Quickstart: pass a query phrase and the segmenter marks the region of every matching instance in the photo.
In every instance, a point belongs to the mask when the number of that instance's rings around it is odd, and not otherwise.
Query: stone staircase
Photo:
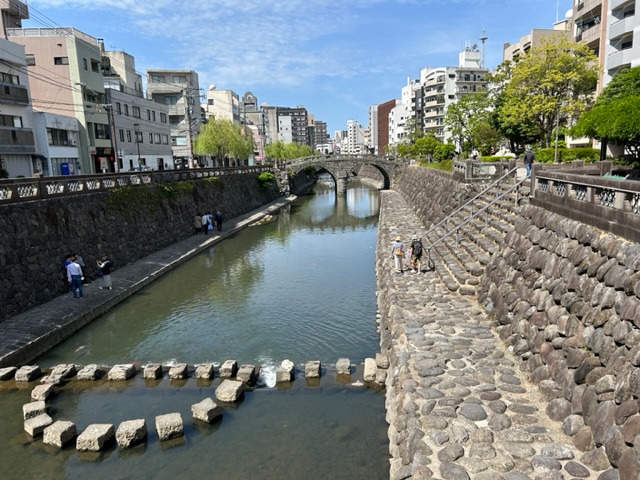
[[[422,239],[426,249],[433,245],[431,252],[431,265],[450,291],[457,291],[463,295],[475,295],[477,286],[486,266],[504,242],[505,235],[513,230],[515,222],[519,215],[523,205],[527,204],[531,181],[527,180],[519,187],[519,192],[513,191],[489,206],[493,200],[514,185],[515,180],[509,180],[494,186],[467,206],[449,216],[446,222],[429,231]],[[482,208],[488,206],[487,210],[478,213]],[[465,220],[470,220],[464,225]]]

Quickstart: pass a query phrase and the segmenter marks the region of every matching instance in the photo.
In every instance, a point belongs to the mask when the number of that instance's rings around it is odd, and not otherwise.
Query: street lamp
[[[134,126],[134,128],[136,139],[137,153],[138,167],[141,167],[140,162],[140,148],[139,143],[140,128],[139,124],[136,123],[132,126]]]

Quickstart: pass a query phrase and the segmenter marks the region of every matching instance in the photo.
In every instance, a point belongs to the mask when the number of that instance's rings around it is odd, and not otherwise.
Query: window
[[[0,115],[0,126],[11,127],[15,127],[19,128],[23,127],[22,120],[23,119],[19,116],[5,115]]]
[[[25,57],[27,66],[32,66],[36,65],[35,56],[34,54],[26,54]]]
[[[69,145],[68,133],[66,130],[47,128],[48,145],[60,145],[65,146]]]
[[[153,134],[151,133],[149,133],[149,143],[152,144],[153,144]]]
[[[172,78],[172,82],[175,83],[187,83],[186,76],[182,75],[174,75]]]
[[[86,58],[81,59],[83,60],[83,66],[84,70],[88,70],[88,63]]]
[[[144,139],[143,134],[143,132],[136,132],[136,143],[143,143]]]
[[[160,113],[160,122],[166,124],[167,122],[167,114],[163,113]]]
[[[131,130],[127,130],[126,133],[127,138],[127,142],[131,143],[132,141],[132,139]]]
[[[164,104],[167,105],[171,106],[172,105],[176,105],[178,101],[178,96],[172,95],[168,95],[164,97]]]
[[[120,115],[122,114],[122,110],[120,102],[116,102],[116,111],[118,115]]]
[[[109,126],[104,124],[95,123],[94,126],[95,139],[109,139],[110,137],[109,130]]]
[[[161,143],[161,135],[156,133],[154,136],[154,143],[159,144]]]
[[[162,142],[165,146],[166,145],[169,143],[168,135],[164,134],[162,136]]]
[[[174,115],[170,115],[169,117],[169,121],[170,125],[179,125],[181,122],[183,118],[183,116]]]
[[[135,118],[140,118],[140,108],[136,106],[132,106],[132,116]]]
[[[91,59],[91,69],[93,72],[100,73],[100,61],[93,59]]]
[[[151,119],[151,113],[150,109],[147,109],[146,112],[146,119],[150,121]]]
[[[214,105],[214,99],[208,99],[208,105]]]
[[[125,134],[123,129],[120,129],[119,132],[119,140],[122,142],[126,141],[125,140]]]
[[[4,83],[8,83],[18,85],[20,85],[19,78],[19,76],[10,74],[8,73],[2,73],[0,77],[0,81]]]
[[[129,108],[127,104],[125,104],[124,107],[125,116],[129,116]]]
[[[150,82],[153,83],[164,83],[165,79],[165,77],[160,75],[150,75]]]
[[[154,111],[152,111],[152,121],[155,122],[156,122],[156,112]]]
[[[54,57],[54,64],[57,65],[67,65],[69,64],[68,57]]]

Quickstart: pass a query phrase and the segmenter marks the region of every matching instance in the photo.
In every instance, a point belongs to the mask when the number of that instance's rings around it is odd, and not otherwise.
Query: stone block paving
[[[117,269],[112,273],[113,290],[98,290],[97,281],[84,287],[84,297],[74,301],[73,296],[69,293],[14,317],[0,322],[0,367],[26,364],[72,334],[74,332],[162,275],[225,238],[274,213],[285,205],[295,200],[295,196],[280,198],[255,210],[224,222],[222,232],[213,231],[210,235],[192,235],[184,240],[152,254],[136,262]]]
[[[475,299],[448,290],[434,272],[412,273],[395,274],[389,246],[398,234],[408,244],[412,234],[422,235],[424,228],[398,192],[389,191],[382,194],[380,230],[378,234],[378,284],[379,306],[386,306],[387,311],[381,311],[381,351],[390,355],[392,372],[387,379],[387,416],[391,458],[390,479],[421,478],[495,480],[547,480],[585,478],[619,478],[616,471],[600,472],[592,468],[595,463],[581,460],[582,454],[562,431],[562,424],[551,420],[545,413],[546,404],[537,388],[519,371],[517,358],[509,354],[492,329],[492,321]]]

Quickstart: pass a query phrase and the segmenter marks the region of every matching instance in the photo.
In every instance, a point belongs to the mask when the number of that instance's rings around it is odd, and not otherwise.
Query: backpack
[[[412,255],[416,257],[417,257],[421,256],[422,252],[422,244],[420,240],[416,240],[413,244],[412,249]]]
[[[401,256],[403,255],[401,247],[396,247],[394,251],[394,254],[397,256]]]

